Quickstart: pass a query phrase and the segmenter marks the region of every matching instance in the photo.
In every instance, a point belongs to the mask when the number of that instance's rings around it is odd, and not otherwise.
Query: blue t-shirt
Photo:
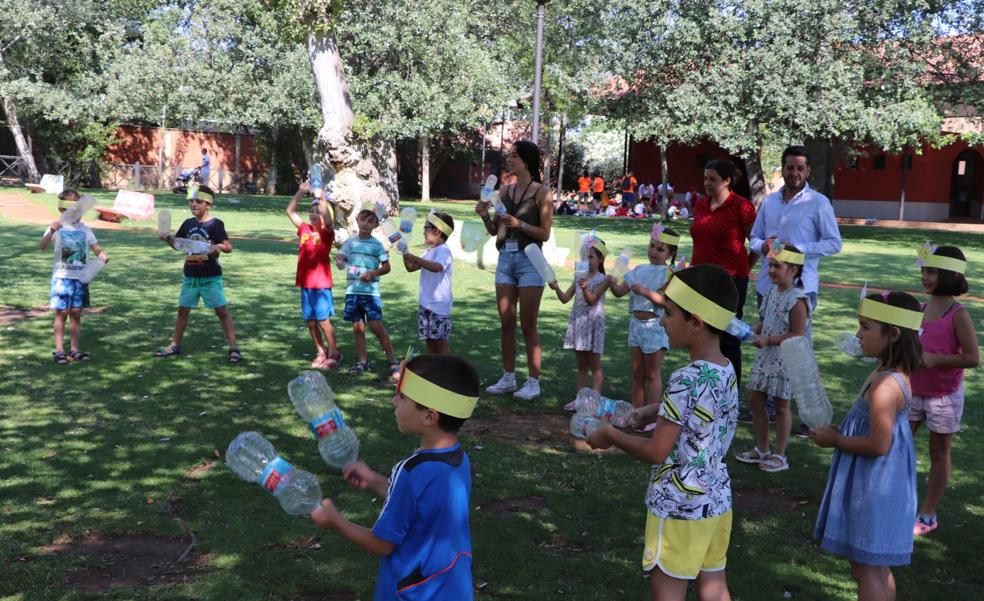
[[[339,252],[345,258],[347,283],[346,290],[346,295],[369,295],[379,297],[379,276],[375,277],[369,282],[364,282],[359,279],[363,274],[378,268],[382,262],[389,262],[388,254],[380,241],[371,236],[367,238],[351,237],[343,244]]]
[[[405,600],[442,600],[469,601],[473,599],[471,542],[469,525],[470,467],[469,458],[458,443],[449,448],[421,450],[395,465],[391,474],[387,499],[372,530],[376,537],[396,545],[390,555],[381,558],[374,596],[374,601]]]

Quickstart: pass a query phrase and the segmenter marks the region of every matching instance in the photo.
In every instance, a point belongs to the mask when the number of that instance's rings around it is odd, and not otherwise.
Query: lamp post
[[[537,0],[536,25],[535,58],[535,64],[532,125],[532,137],[535,144],[539,145],[541,82],[543,31],[544,23],[545,5],[548,0]]]

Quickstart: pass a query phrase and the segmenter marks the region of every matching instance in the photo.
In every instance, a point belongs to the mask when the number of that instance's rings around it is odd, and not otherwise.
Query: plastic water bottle
[[[571,418],[570,423],[570,433],[576,438],[585,439],[595,430],[601,425],[601,421],[597,418],[586,414],[575,413]]]
[[[814,355],[809,341],[803,335],[785,339],[780,345],[780,352],[784,371],[791,381],[799,415],[803,422],[812,428],[818,428],[831,424],[832,414],[832,407],[822,384]]]
[[[161,210],[158,214],[158,229],[159,235],[165,237],[170,236],[171,226],[171,215],[169,211],[165,210]]]
[[[408,238],[413,229],[417,215],[416,210],[412,207],[404,207],[400,213],[400,231],[407,236]]]
[[[844,353],[856,358],[860,358],[866,362],[874,362],[878,360],[873,357],[864,357],[862,351],[859,339],[849,332],[841,332],[836,335],[834,343],[836,348]]]
[[[740,341],[745,342],[752,340],[756,335],[750,325],[735,316],[731,321],[725,331],[736,338]]]
[[[616,282],[620,282],[622,280],[629,270],[630,256],[627,252],[623,251],[615,261],[612,267],[609,271],[609,274],[614,278]]]
[[[192,255],[200,255],[207,254],[209,247],[209,243],[204,241],[184,238],[175,238],[173,242],[174,248],[179,251]]]
[[[82,216],[96,205],[96,199],[90,195],[84,195],[72,204],[61,213],[59,217],[59,222],[63,225],[68,225],[76,223],[81,220]]]
[[[527,256],[534,267],[543,279],[548,283],[553,283],[557,281],[555,272],[549,264],[544,256],[540,247],[535,244],[530,244],[525,247],[524,251]]]
[[[480,198],[481,202],[491,205],[497,200],[497,197],[495,187],[498,180],[496,175],[493,174],[488,176],[481,190],[481,194]]]
[[[320,164],[314,163],[310,169],[310,184],[312,193],[315,198],[320,198],[323,194],[323,189],[324,191],[322,172]]]
[[[627,427],[631,420],[634,409],[630,403],[622,400],[615,400],[602,396],[592,389],[582,388],[575,400],[575,409],[578,413],[598,418],[607,417],[612,425],[621,428]]]
[[[359,451],[359,442],[355,434],[345,423],[340,410],[336,404],[333,392],[322,374],[318,371],[310,370],[288,383],[288,394],[298,414],[307,421],[318,443],[319,452],[327,465],[340,470],[345,466],[357,460]]]
[[[473,252],[478,250],[488,235],[483,223],[474,221],[467,221],[462,224],[460,237],[462,249],[468,252]]]
[[[106,263],[97,257],[93,260],[88,260],[83,270],[78,273],[78,279],[81,283],[86,284],[92,281],[96,275],[100,272]]]
[[[382,221],[378,226],[386,239],[390,242],[391,246],[400,254],[405,254],[408,250],[408,246],[399,229],[391,220],[387,218]]]
[[[494,191],[493,194],[493,199],[494,211],[496,215],[501,216],[507,214],[507,209],[500,197],[498,191]]]
[[[258,483],[278,500],[285,511],[291,515],[306,515],[320,506],[323,496],[317,478],[312,474],[297,469],[277,454],[273,445],[257,432],[243,432],[230,443],[226,453],[226,461],[231,470],[244,480]]]

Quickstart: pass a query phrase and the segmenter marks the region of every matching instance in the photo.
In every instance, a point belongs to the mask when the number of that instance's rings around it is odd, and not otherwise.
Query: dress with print
[[[793,394],[791,381],[784,372],[779,344],[758,349],[749,377],[747,386],[749,390],[763,392],[775,398],[790,400]],[[762,323],[761,336],[780,336],[787,333],[790,328],[789,313],[801,298],[807,308],[807,319],[809,320],[810,304],[805,292],[800,286],[792,286],[783,292],[774,284],[764,298],[761,305]]]
[[[599,354],[604,354],[605,332],[604,294],[592,305],[588,304],[578,281],[574,281],[575,295],[568,326],[564,340],[564,348],[579,351],[587,351]],[[587,287],[593,289],[605,281],[607,276],[598,272],[588,280]]]
[[[724,514],[732,508],[732,498],[729,473],[724,462],[736,431],[739,399],[736,376],[732,365],[720,366],[700,359],[673,372],[665,388],[658,415],[682,428],[673,449],[662,465],[653,465],[646,501],[650,513],[664,519],[693,520],[709,518]]]

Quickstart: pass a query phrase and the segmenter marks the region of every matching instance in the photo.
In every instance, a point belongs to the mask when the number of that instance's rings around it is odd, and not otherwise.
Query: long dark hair
[[[922,363],[922,350],[919,338],[919,333],[915,330],[894,326],[875,320],[871,320],[879,324],[884,335],[890,336],[891,327],[896,327],[900,333],[897,339],[890,340],[878,358],[883,368],[910,374],[918,369]],[[870,294],[865,298],[912,311],[921,311],[921,307],[918,301],[908,293],[895,291],[884,293],[876,293]]]
[[[716,159],[710,161],[705,165],[705,169],[714,170],[722,180],[730,179],[729,188],[733,190],[738,181],[741,179],[741,172],[732,161],[725,159]]]
[[[541,173],[541,161],[539,148],[536,144],[528,140],[520,140],[513,145],[513,149],[531,174],[532,180],[538,183],[542,183]]]

